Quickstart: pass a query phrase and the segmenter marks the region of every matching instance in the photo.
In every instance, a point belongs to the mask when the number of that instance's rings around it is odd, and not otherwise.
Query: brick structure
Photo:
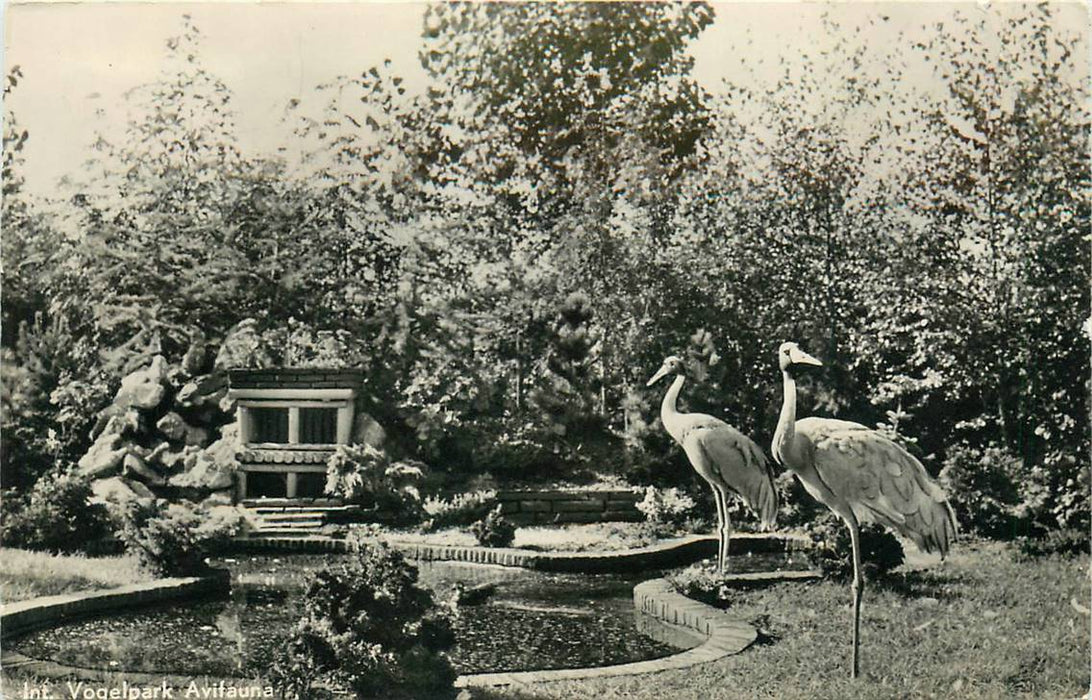
[[[624,521],[638,522],[645,518],[635,504],[643,498],[641,493],[627,490],[599,491],[557,491],[499,491],[497,497],[506,518],[518,524],[589,523],[597,522]]]
[[[238,499],[258,497],[289,498],[316,498],[322,496],[325,482],[326,462],[337,446],[350,443],[362,393],[363,372],[351,369],[277,368],[273,369],[238,369],[229,371],[229,391],[237,406],[240,446],[237,456],[240,466],[236,488]]]

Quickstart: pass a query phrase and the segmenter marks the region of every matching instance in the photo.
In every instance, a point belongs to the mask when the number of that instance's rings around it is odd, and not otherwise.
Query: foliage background
[[[793,338],[823,358],[826,367],[804,387],[807,412],[854,419],[898,434],[952,485],[974,484],[961,517],[991,535],[1012,516],[1024,531],[1088,526],[1090,270],[1086,37],[1059,27],[1050,4],[947,9],[922,41],[875,45],[828,14],[823,37],[773,85],[757,81],[745,50],[736,76],[710,92],[694,81],[688,47],[715,19],[707,4],[436,4],[424,15],[421,56],[429,89],[412,95],[388,65],[366,66],[285,107],[296,128],[291,154],[246,154],[239,149],[230,90],[202,64],[201,31],[187,16],[166,43],[159,79],[133,88],[112,120],[128,127],[95,140],[93,157],[47,202],[24,189],[24,143],[45,136],[6,112],[3,145],[3,485],[22,489],[86,451],[88,425],[127,371],[154,349],[176,361],[195,342],[215,345],[237,322],[250,317],[268,334],[337,337],[344,363],[365,367],[377,417],[408,454],[453,477],[558,480],[597,472],[620,473],[639,483],[682,485],[695,478],[657,424],[658,393],[643,384],[665,354],[682,352],[696,367],[685,400],[768,444],[780,399],[772,357],[778,342]],[[5,96],[34,77],[13,66],[6,71]],[[904,73],[915,56],[935,69],[927,82]]]

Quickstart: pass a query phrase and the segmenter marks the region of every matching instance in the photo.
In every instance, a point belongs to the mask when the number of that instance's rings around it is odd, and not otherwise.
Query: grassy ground
[[[552,526],[523,526],[516,530],[513,547],[545,551],[612,551],[648,546],[662,539],[644,523],[608,522],[610,523],[574,524]],[[474,536],[465,528],[449,528],[427,533],[403,532],[391,532],[391,539],[445,545],[474,546],[478,544]]]
[[[0,601],[8,603],[36,597],[62,594],[75,591],[107,588],[151,580],[150,576],[141,571],[135,558],[124,556],[90,558],[78,555],[59,555],[8,548],[0,548]]]
[[[1071,598],[1087,609],[1089,596],[1089,559],[1068,560],[1048,558],[1025,562],[1014,561],[1009,547],[992,544],[962,544],[948,561],[929,570],[908,572],[884,587],[866,588],[862,616],[862,679],[848,679],[851,616],[848,586],[826,581],[810,584],[783,584],[738,595],[729,613],[754,623],[764,632],[760,643],[738,655],[688,670],[625,678],[543,684],[530,690],[496,690],[476,692],[474,697],[492,700],[530,698],[677,698],[681,700],[728,698],[814,699],[819,698],[1076,698],[1089,690],[1089,616],[1071,605]]]

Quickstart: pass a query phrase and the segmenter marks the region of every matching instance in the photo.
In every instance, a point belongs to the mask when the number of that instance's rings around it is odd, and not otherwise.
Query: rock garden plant
[[[453,698],[455,673],[445,652],[456,643],[451,624],[453,609],[434,600],[432,593],[418,585],[416,568],[406,562],[403,556],[383,543],[366,538],[358,538],[348,560],[318,572],[308,586],[303,614],[270,674],[275,685],[286,697],[314,698],[316,683],[350,691],[359,698]]]
[[[499,504],[484,517],[484,518],[472,524],[470,529],[480,545],[488,547],[509,547],[515,539],[516,526],[502,516],[502,508]]]
[[[188,576],[205,574],[210,570],[206,559],[240,532],[244,526],[243,518],[235,508],[227,507],[204,508],[183,503],[169,503],[165,500],[151,501],[139,499],[126,501],[112,506],[112,515],[116,521],[117,535],[129,553],[136,556],[147,571],[160,576]]]
[[[4,493],[2,500],[2,519],[0,523],[0,541],[4,546],[56,552],[68,552],[85,551],[90,545],[106,535],[109,529],[109,520],[106,508],[91,501],[93,493],[87,479],[71,471],[48,474],[40,478],[25,497],[13,490]]]

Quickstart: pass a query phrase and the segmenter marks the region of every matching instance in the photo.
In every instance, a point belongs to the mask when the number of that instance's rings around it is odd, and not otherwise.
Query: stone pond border
[[[3,605],[0,609],[0,639],[5,641],[39,628],[64,624],[86,616],[135,607],[225,593],[230,590],[230,575],[225,571],[218,571],[211,575],[200,577],[171,578],[95,591],[86,591],[37,598]],[[184,687],[195,681],[209,678],[204,676],[186,676],[126,671],[112,671],[69,666],[52,661],[31,658],[5,647],[0,653],[0,664],[5,670],[47,679],[78,678],[83,680],[159,684],[164,681],[174,687]],[[232,684],[253,685],[256,681],[244,679],[231,679]]]
[[[470,674],[457,677],[456,687],[488,687],[634,675],[685,668],[741,652],[755,641],[758,632],[748,623],[733,619],[720,610],[678,594],[666,579],[659,578],[639,583],[633,591],[635,608],[670,626],[680,626],[704,635],[707,639],[696,647],[662,658],[610,666],[552,670]],[[422,560],[460,561],[521,567],[545,571],[585,573],[611,572],[676,565],[715,553],[716,537],[691,536],[654,546],[616,552],[554,553],[399,542],[390,543],[409,557]],[[45,597],[3,605],[0,611],[0,638],[6,640],[40,627],[58,625],[80,617],[125,608],[222,593],[230,589],[230,578],[224,571],[211,576],[167,579],[111,589]],[[6,670],[46,678],[79,678],[88,680],[186,686],[195,681],[225,681],[236,687],[257,685],[257,679],[228,678],[88,669],[28,657],[4,648],[0,663]],[[236,544],[253,543],[242,549],[281,550],[300,552],[347,551],[346,541],[315,538],[237,540]],[[768,551],[804,549],[807,539],[796,535],[739,535],[732,539],[736,551]],[[817,579],[820,575],[812,570],[768,573],[738,574],[730,577],[743,585],[781,581]]]
[[[476,546],[446,545],[394,540],[386,541],[390,546],[412,559],[424,561],[453,561],[514,567],[559,573],[608,573],[631,572],[689,564],[704,557],[715,556],[718,539],[709,535],[691,535],[646,547],[615,551],[575,552],[549,552],[510,548],[491,548]],[[319,537],[273,538],[251,538],[234,540],[233,547],[244,551],[279,551],[301,553],[346,552],[349,546],[346,540]],[[738,533],[730,539],[731,554],[737,555],[749,552],[801,551],[811,546],[807,536],[792,534]]]

